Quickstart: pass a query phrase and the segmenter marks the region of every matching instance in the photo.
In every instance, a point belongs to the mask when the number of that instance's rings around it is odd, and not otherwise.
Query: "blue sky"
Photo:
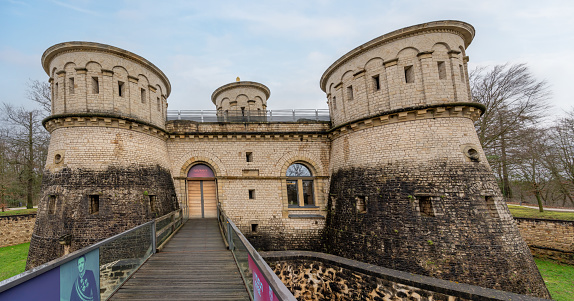
[[[319,79],[326,68],[346,52],[376,37],[399,28],[436,20],[453,19],[468,22],[476,28],[476,37],[468,49],[470,68],[509,62],[526,62],[537,78],[548,80],[553,92],[553,113],[558,114],[573,107],[574,101],[570,88],[574,79],[574,1],[490,1],[331,1],[327,0],[277,1],[146,1],[63,0],[51,1],[0,0],[0,101],[31,106],[25,94],[27,79],[48,80],[40,64],[41,53],[54,44],[67,41],[92,41],[116,46],[143,56],[164,71],[172,83],[172,93],[168,100],[169,109],[215,109],[209,98],[218,86],[234,81],[236,77],[265,84],[272,90],[268,105],[269,109],[299,108],[327,108],[325,94],[319,89]]]

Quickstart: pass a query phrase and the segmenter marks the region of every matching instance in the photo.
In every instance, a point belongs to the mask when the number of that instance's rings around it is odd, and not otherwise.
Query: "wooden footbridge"
[[[232,254],[225,246],[216,218],[211,219],[189,219],[175,236],[168,242],[163,250],[153,256],[114,294],[110,300],[250,300],[248,293]]]

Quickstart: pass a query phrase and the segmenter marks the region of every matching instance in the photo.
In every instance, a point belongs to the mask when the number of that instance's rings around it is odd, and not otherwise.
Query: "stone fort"
[[[323,121],[307,117],[291,121],[274,121],[266,110],[271,91],[261,83],[239,80],[215,89],[211,98],[217,112],[211,122],[169,118],[167,110],[171,86],[167,76],[147,59],[125,50],[93,42],[66,42],[47,48],[41,62],[52,86],[52,114],[42,122],[51,135],[41,197],[27,265],[28,269],[181,208],[191,218],[215,218],[218,203],[259,250],[314,250],[403,271],[529,295],[549,297],[547,289],[503,199],[472,124],[486,108],[471,101],[466,51],[476,32],[470,24],[458,21],[436,21],[404,28],[382,35],[352,50],[333,63],[320,78],[320,87],[326,94],[330,117]],[[69,241],[68,246],[58,243],[63,236]]]

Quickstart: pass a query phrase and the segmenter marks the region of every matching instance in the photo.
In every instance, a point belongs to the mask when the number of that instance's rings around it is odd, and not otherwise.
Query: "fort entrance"
[[[213,218],[217,217],[217,208],[216,183],[214,174],[211,168],[204,164],[198,164],[191,167],[187,175],[188,181],[187,180],[188,188],[188,198],[189,218]]]

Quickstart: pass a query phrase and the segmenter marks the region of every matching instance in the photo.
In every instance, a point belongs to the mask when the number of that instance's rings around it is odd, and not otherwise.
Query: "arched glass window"
[[[286,176],[288,177],[287,182],[287,186],[288,204],[290,207],[313,206],[315,205],[314,198],[313,177],[311,171],[304,165],[300,163],[294,163],[287,168]]]
[[[190,178],[210,178],[214,177],[214,174],[210,167],[204,164],[197,164],[192,167],[189,171],[187,177]]]

